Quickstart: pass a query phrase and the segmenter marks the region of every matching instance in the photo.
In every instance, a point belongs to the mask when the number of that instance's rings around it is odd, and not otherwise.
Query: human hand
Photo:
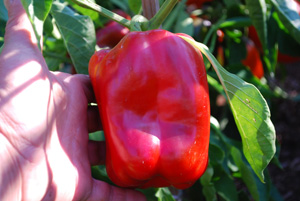
[[[37,42],[31,25],[19,0],[4,0],[7,8],[9,17],[6,28],[4,48],[0,56],[0,151],[1,158],[0,175],[0,200],[126,200],[145,200],[143,195],[135,191],[113,187],[104,182],[95,180],[91,176],[90,165],[95,165],[104,161],[105,149],[104,144],[88,141],[88,133],[97,130],[100,123],[97,108],[88,107],[88,103],[94,101],[94,97],[89,78],[85,75],[71,75],[63,73],[54,73],[49,71],[42,55],[37,46]]]

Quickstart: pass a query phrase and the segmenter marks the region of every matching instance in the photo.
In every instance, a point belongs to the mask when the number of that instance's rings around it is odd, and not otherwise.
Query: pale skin
[[[146,200],[143,194],[136,191],[114,187],[104,182],[96,180],[91,177],[90,166],[103,163],[105,159],[105,148],[103,143],[96,143],[88,140],[88,133],[99,129],[100,122],[97,107],[88,107],[88,103],[95,101],[89,77],[85,75],[71,75],[63,73],[54,73],[49,71],[41,52],[36,45],[37,41],[27,16],[19,0],[4,0],[9,16],[6,28],[4,48],[0,56],[0,156],[1,160],[0,167],[0,200],[106,200],[123,200],[132,201]]]

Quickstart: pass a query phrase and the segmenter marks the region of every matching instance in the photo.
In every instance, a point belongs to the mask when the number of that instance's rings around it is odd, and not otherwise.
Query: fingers
[[[94,105],[90,105],[88,108],[88,114],[87,112],[88,118],[88,131],[90,132],[94,132],[100,130],[102,130],[102,124],[100,118],[98,107],[99,106]],[[89,76],[80,74],[75,74],[77,75],[71,75],[76,78],[74,79],[79,79],[88,103],[94,103],[96,102],[93,90]]]
[[[96,103],[96,99],[94,94],[93,89],[90,78],[88,75],[78,74],[74,74],[76,75],[71,75],[73,76],[81,82],[83,90],[88,101],[88,103]]]
[[[104,182],[96,180],[94,180],[93,189],[91,194],[88,200],[97,200],[116,201],[146,201],[146,199],[144,195],[140,192],[128,189],[123,189],[116,187],[110,185]]]
[[[105,141],[89,141],[88,144],[88,155],[91,166],[97,165],[101,165],[105,164],[105,156],[106,150],[105,152],[106,147],[105,145]]]

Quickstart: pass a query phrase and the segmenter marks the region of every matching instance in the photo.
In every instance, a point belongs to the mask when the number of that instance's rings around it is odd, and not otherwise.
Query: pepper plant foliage
[[[282,200],[272,182],[266,166],[271,162],[280,165],[276,152],[275,141],[275,130],[270,117],[269,101],[273,98],[285,98],[285,93],[277,87],[271,89],[267,80],[274,75],[277,64],[277,51],[299,57],[300,38],[300,18],[296,11],[295,2],[290,0],[217,0],[208,2],[202,7],[191,10],[191,6],[184,0],[178,2],[174,8],[164,21],[159,22],[163,28],[173,32],[179,32],[188,34],[194,37],[197,42],[187,40],[202,52],[205,56],[211,99],[212,111],[216,106],[215,102],[217,97],[224,97],[227,101],[227,106],[222,106],[211,120],[211,130],[209,154],[209,164],[206,172],[193,187],[178,193],[186,200],[250,200],[249,193],[253,200]],[[95,30],[103,27],[109,18],[120,22],[129,27],[129,22],[104,10],[121,9],[131,15],[142,14],[142,5],[140,0],[65,0],[21,0],[30,19],[38,39],[43,38],[43,53],[50,70],[70,71],[71,66],[75,67],[77,73],[87,74],[89,59],[97,48]],[[263,79],[259,80],[241,62],[246,56],[245,38],[248,38],[247,31],[249,26],[255,27],[262,46],[261,57],[264,65],[265,75]],[[149,200],[174,200],[174,189],[161,188],[142,190]],[[93,177],[109,182],[104,166],[92,167]],[[0,1],[0,24],[4,24],[7,20],[7,12]],[[97,132],[90,135],[90,139],[103,140],[103,133]],[[3,43],[4,28],[0,29],[0,47]],[[246,188],[237,189],[236,181],[242,182]],[[220,40],[217,34],[219,30],[225,33],[224,39]],[[174,2],[173,0],[160,0],[160,4]],[[223,54],[218,53],[218,47],[222,47]],[[229,107],[231,112],[227,112]]]

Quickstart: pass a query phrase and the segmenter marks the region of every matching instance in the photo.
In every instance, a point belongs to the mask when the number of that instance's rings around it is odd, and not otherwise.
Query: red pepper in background
[[[201,8],[204,3],[208,2],[212,2],[214,0],[188,0],[186,3],[186,5],[192,5],[196,7],[197,8]]]
[[[110,22],[106,23],[104,27],[97,30],[96,33],[96,41],[97,45],[101,48],[106,47],[113,48],[125,35],[129,33],[129,29],[125,27],[114,21],[108,21]],[[123,11],[121,10],[116,10],[112,12],[114,12],[122,16],[127,19],[131,19],[131,17]]]
[[[284,54],[279,51],[278,50],[277,61],[280,63],[284,63],[284,64],[288,63],[292,63],[295,62],[300,61],[300,57],[291,56],[286,54]],[[249,30],[248,35],[251,40],[255,43],[255,45],[260,52],[262,52],[262,45],[259,39],[258,35],[254,26],[250,26],[248,30]],[[300,10],[300,7],[299,8]]]
[[[128,34],[111,50],[101,50],[93,55],[89,64],[89,72],[93,86],[102,120],[106,141],[106,166],[109,177],[117,185],[123,187],[139,188],[173,186],[180,189],[187,188],[194,184],[205,171],[208,163],[208,155],[210,124],[210,107],[206,71],[201,53],[177,35],[164,30],[151,30],[144,32],[132,32]]]
[[[264,76],[264,72],[263,65],[260,58],[260,54],[257,48],[254,43],[254,42],[249,39],[246,42],[247,55],[245,59],[242,61],[243,65],[248,66],[250,69],[253,75],[260,79],[261,78]]]
[[[277,61],[280,63],[286,64],[288,63],[292,63],[300,61],[300,57],[287,55],[288,54],[284,54],[279,51],[278,50]],[[262,52],[262,45],[259,39],[258,35],[254,26],[250,26],[249,29],[249,38],[254,42],[258,49]],[[292,0],[295,2],[296,2],[296,9],[299,15],[300,15],[300,2],[296,0]]]
[[[262,53],[262,45],[259,38],[256,30],[254,26],[249,26],[248,31],[248,36],[254,43],[258,50]]]
[[[220,29],[218,29],[217,32],[217,37],[218,43],[217,47],[216,58],[221,65],[222,66],[226,65],[225,64],[225,60],[224,51],[222,44],[224,40],[225,35],[223,31]]]

